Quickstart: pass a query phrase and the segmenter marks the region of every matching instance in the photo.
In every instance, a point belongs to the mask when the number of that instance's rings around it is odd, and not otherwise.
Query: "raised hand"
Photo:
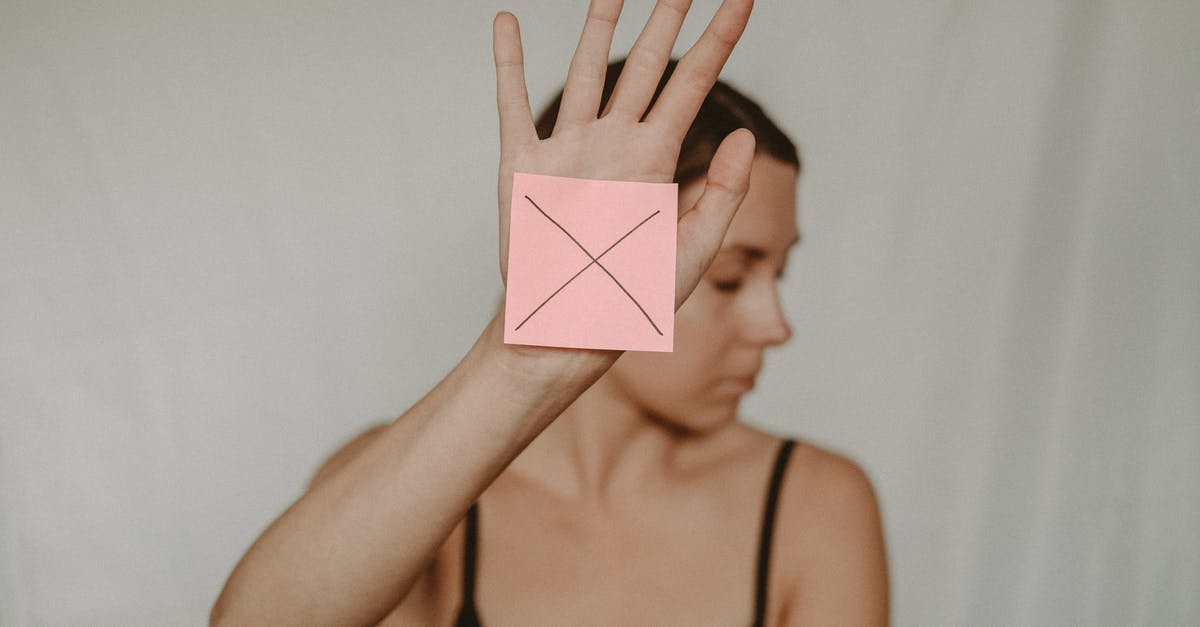
[[[498,189],[501,278],[507,283],[508,240],[512,174],[516,171],[580,178],[658,182],[672,182],[681,144],[699,108],[745,28],[753,0],[725,0],[695,44],[683,56],[651,111],[645,112],[671,56],[673,46],[690,5],[690,0],[659,0],[631,50],[605,110],[598,115],[612,37],[622,6],[621,0],[591,0],[581,37],[569,68],[556,124],[551,136],[541,141],[537,135],[525,84],[522,47],[517,19],[511,13],[499,12],[493,24],[501,150]],[[676,288],[676,309],[689,296],[715,255],[734,212],[746,193],[755,144],[750,132],[741,128],[725,138],[711,162],[704,191],[693,209],[680,217],[678,225]]]
[[[518,351],[504,348],[497,316],[462,360],[428,393],[337,470],[318,483],[269,526],[239,561],[211,612],[210,624],[330,625],[377,624],[391,613],[428,605],[430,599],[413,592],[430,570],[431,560],[470,506],[527,445],[610,367],[617,352],[531,347]],[[556,129],[545,141],[537,137],[526,91],[517,19],[507,12],[496,16],[493,27],[501,142],[499,185],[501,275],[505,281],[512,173],[516,171],[582,178],[671,182],[683,137],[747,23],[752,0],[725,0],[697,43],[682,57],[654,108],[642,118],[660,79],[688,7],[688,0],[660,0],[632,49],[607,110],[597,116],[612,35],[621,6],[620,0],[594,0],[569,71]],[[691,293],[721,243],[731,218],[746,192],[754,149],[752,134],[741,129],[726,137],[713,158],[702,197],[678,222],[676,308]]]

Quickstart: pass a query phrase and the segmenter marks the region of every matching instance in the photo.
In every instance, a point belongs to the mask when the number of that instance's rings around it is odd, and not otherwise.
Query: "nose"
[[[779,345],[787,342],[792,336],[792,329],[787,321],[779,294],[778,285],[775,281],[769,281],[761,291],[761,296],[754,301],[753,311],[749,313],[745,331],[748,340],[753,343],[765,346]]]

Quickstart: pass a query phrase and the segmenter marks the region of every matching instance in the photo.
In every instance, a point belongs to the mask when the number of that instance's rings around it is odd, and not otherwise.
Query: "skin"
[[[691,624],[711,624],[702,604],[673,588],[651,606],[622,605],[622,599],[655,599],[637,592],[679,577],[681,558],[695,554],[685,572],[727,577],[725,581],[699,580],[690,593],[720,598],[719,589],[745,585],[745,573],[705,567],[734,557],[689,549],[731,547],[730,537],[753,539],[752,511],[760,505],[743,482],[765,476],[769,447],[755,449],[748,431],[726,427],[712,433],[745,436],[688,439],[711,446],[671,448],[661,431],[640,430],[632,441],[618,431],[596,441],[563,486],[578,502],[598,505],[569,511],[554,490],[523,482],[513,462],[613,367],[621,352],[505,345],[503,311],[498,311],[460,362],[406,413],[338,453],[305,493],[265,529],[234,568],[209,616],[214,625],[294,625],[443,624],[449,620],[457,589],[455,567],[465,511],[486,493],[487,521],[509,521],[509,526],[488,525],[489,546],[528,549],[498,559],[537,555],[538,547],[519,545],[534,531],[561,555],[520,565],[526,573],[540,564],[577,565],[600,561],[587,577],[601,576],[605,592],[572,607],[579,597],[557,592],[573,583],[560,572],[540,570],[539,585],[496,586],[485,565],[479,577],[486,604],[490,627],[512,624],[660,624],[665,611],[690,611]],[[537,137],[525,87],[522,49],[516,17],[504,11],[493,22],[501,151],[498,176],[500,275],[506,281],[509,204],[513,171],[582,178],[670,182],[682,140],[748,21],[752,0],[724,0],[695,44],[683,56],[653,108],[642,119],[690,5],[686,0],[659,0],[634,45],[607,110],[596,117],[612,36],[621,8],[620,0],[593,0],[568,74],[556,130],[544,140]],[[811,613],[786,624],[875,624],[881,593],[858,582],[879,565],[882,551],[868,482],[847,463],[829,461],[808,446],[781,503],[812,510],[780,514],[790,527],[781,530],[779,576],[772,575],[773,618],[801,610]],[[713,262],[735,212],[748,192],[755,149],[753,135],[741,128],[723,139],[714,156],[698,199],[678,221],[676,308],[683,304]],[[616,573],[644,572],[637,590],[615,590]],[[680,520],[709,524],[700,539],[677,535]],[[655,486],[652,468],[674,458],[669,479]],[[736,507],[710,498],[718,481],[728,498],[750,498]],[[618,562],[641,539],[643,562]],[[521,463],[535,471],[554,460],[533,454]],[[643,612],[641,617],[604,615],[603,609]],[[605,424],[583,418],[574,434]],[[554,525],[551,515],[568,511],[577,516]],[[657,544],[647,545],[647,524],[657,529]],[[747,621],[749,606],[725,610]],[[751,555],[754,546],[745,545],[736,554]],[[654,497],[658,507],[637,509]],[[614,491],[641,483],[640,491]]]
[[[750,569],[756,554],[764,485],[780,439],[738,422],[738,407],[768,348],[785,343],[791,335],[777,291],[790,249],[800,240],[796,225],[796,169],[762,153],[755,157],[748,191],[709,270],[676,315],[676,351],[626,353],[522,453],[481,496],[481,563],[477,578],[477,610],[487,625],[742,624],[752,611]],[[868,479],[852,461],[802,441],[792,454],[778,515],[768,592],[768,625],[881,625],[887,622],[887,575],[878,509]],[[460,524],[440,549],[432,572],[383,625],[452,625],[461,599],[463,529]],[[681,187],[680,208],[686,212],[703,192],[702,180]],[[645,593],[644,583],[630,573],[677,583],[666,592]],[[362,437],[329,460],[313,483],[362,443]]]
[[[765,349],[784,343],[792,335],[778,298],[777,281],[786,263],[788,251],[799,239],[796,223],[796,168],[762,153],[754,158],[748,193],[730,225],[720,250],[693,294],[676,312],[674,352],[626,352],[611,369],[573,404],[515,461],[516,470],[530,476],[553,477],[559,492],[572,495],[586,507],[604,509],[613,500],[639,496],[648,476],[661,475],[681,457],[702,457],[711,443],[704,440],[737,420],[737,406],[761,368]],[[685,213],[693,207],[703,190],[702,179],[680,187],[680,208]]]

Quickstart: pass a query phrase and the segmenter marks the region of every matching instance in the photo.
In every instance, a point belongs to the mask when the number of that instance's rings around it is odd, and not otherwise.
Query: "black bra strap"
[[[754,626],[762,626],[765,620],[769,567],[775,516],[783,474],[796,441],[789,438],[782,442],[777,455],[770,480],[762,521],[757,568]],[[475,617],[474,600],[475,576],[478,545],[478,501],[467,511],[463,561],[462,606],[459,616],[468,615]]]
[[[784,471],[795,443],[794,439],[789,438],[783,441],[778,452],[769,485],[766,503],[763,516],[759,547],[756,586],[755,613],[753,625],[762,626],[765,620],[769,567],[775,514]]]

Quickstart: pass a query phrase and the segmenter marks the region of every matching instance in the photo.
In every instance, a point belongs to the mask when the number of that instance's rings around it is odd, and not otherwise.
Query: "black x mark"
[[[593,265],[597,266],[607,274],[612,280],[638,308],[650,324],[659,335],[664,335],[641,305],[604,265],[600,263],[599,259],[609,252],[622,241],[661,211],[656,211],[644,219],[606,249],[599,256],[594,256],[573,236],[560,224],[551,217],[527,195],[523,196],[545,217],[565,234],[592,260],[576,273],[548,297],[523,320],[514,330],[518,330],[556,295],[585,271]]]

